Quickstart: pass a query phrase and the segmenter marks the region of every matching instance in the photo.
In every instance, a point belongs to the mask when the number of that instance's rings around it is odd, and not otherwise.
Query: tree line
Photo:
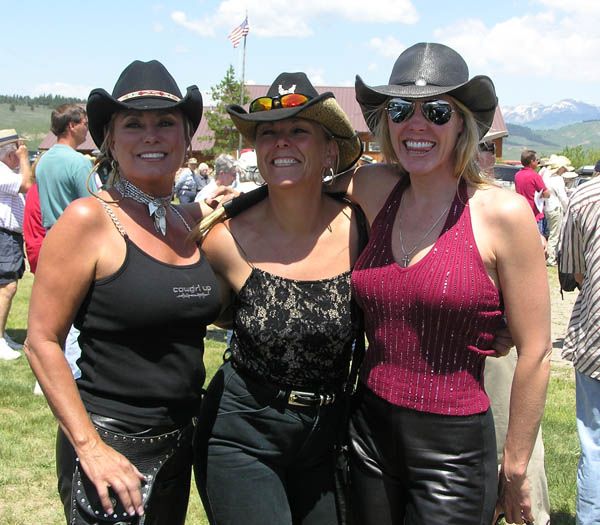
[[[0,103],[18,105],[25,105],[30,107],[34,106],[46,106],[52,108],[54,108],[66,103],[85,103],[84,99],[72,97],[65,97],[61,95],[45,94],[32,97],[28,95],[0,95]]]
[[[211,96],[214,106],[205,108],[204,117],[213,134],[214,145],[205,153],[216,156],[221,153],[233,153],[239,146],[239,136],[226,111],[227,105],[231,104],[248,103],[249,96],[241,81],[237,81],[234,68],[230,64],[222,81],[215,86],[210,88]],[[33,112],[36,106],[45,106],[53,109],[65,103],[75,103],[84,104],[87,100],[71,97],[66,97],[59,95],[46,94],[33,97],[26,95],[0,95],[0,104],[9,104],[9,111],[16,111],[16,106],[28,106]],[[201,137],[200,140],[207,139],[210,137]]]

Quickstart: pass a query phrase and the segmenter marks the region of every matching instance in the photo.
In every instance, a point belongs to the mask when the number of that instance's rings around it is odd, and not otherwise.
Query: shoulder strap
[[[239,249],[243,259],[247,263],[250,268],[255,269],[255,267],[248,259],[247,255],[244,250],[243,248],[231,231],[228,221],[227,221],[223,223],[224,226],[228,231],[235,243],[238,248]]]
[[[353,211],[355,215],[357,224],[359,238],[358,239],[359,254],[365,248],[368,242],[369,229],[366,217],[361,207],[350,199],[346,194],[342,192],[336,193],[327,193],[327,195],[335,199],[348,205]]]
[[[111,219],[116,228],[119,232],[124,238],[129,238],[125,230],[112,209],[103,199],[98,199]]]

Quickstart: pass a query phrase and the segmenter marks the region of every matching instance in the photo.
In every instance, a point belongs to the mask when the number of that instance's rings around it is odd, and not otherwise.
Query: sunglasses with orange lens
[[[274,97],[265,96],[257,98],[250,103],[249,108],[250,113],[273,110],[273,109],[290,108],[305,105],[311,98],[311,97],[298,93],[292,93]]]

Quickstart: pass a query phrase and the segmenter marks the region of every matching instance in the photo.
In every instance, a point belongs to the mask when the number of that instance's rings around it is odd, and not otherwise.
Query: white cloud
[[[190,52],[190,49],[186,46],[181,44],[177,44],[174,49],[175,53],[180,54],[186,54]]]
[[[418,21],[418,14],[411,0],[370,0],[368,9],[365,9],[364,0],[305,0],[294,4],[291,10],[289,0],[223,0],[214,13],[193,21],[182,11],[173,12],[171,18],[176,23],[203,36],[213,36],[216,28],[222,28],[226,33],[242,22],[247,11],[252,35],[263,37],[306,37],[313,34],[312,24],[317,19],[330,16],[335,18],[337,22],[349,21],[356,22],[394,23],[413,24]]]
[[[202,20],[189,20],[186,14],[181,11],[176,11],[171,13],[171,18],[174,22],[183,27],[202,36],[214,36],[214,28],[210,20],[206,18]]]
[[[397,57],[402,51],[406,49],[406,46],[394,37],[389,36],[382,38],[377,37],[371,39],[368,44],[371,49],[372,49],[380,55],[386,57]],[[373,65],[372,63],[369,67]]]
[[[164,28],[164,26],[160,23],[157,22],[153,24],[153,32],[158,33],[159,33],[163,32]]]
[[[60,82],[55,82],[53,83],[45,83],[36,85],[32,90],[32,96],[47,94],[60,95],[67,97],[73,97],[86,99],[93,88],[85,85],[71,84]]]
[[[307,68],[306,73],[307,76],[310,80],[313,85],[318,86],[325,86],[329,84],[325,79],[325,73],[323,68]]]
[[[436,39],[458,50],[469,64],[472,73],[486,73],[493,77],[497,75],[512,75],[544,78],[547,83],[553,78],[559,80],[573,79],[577,75],[577,81],[600,81],[600,72],[594,66],[600,53],[600,38],[595,29],[596,19],[590,16],[590,12],[582,7],[587,7],[591,4],[582,0],[575,2],[580,9],[569,9],[569,16],[564,16],[562,4],[549,0],[540,0],[540,3],[550,8],[535,14],[509,18],[491,27],[486,26],[481,20],[472,19],[447,27],[438,29],[435,33]]]
[[[600,15],[600,3],[596,0],[570,0],[566,2],[563,0],[537,0],[540,4],[551,9],[556,9],[570,13],[575,13],[586,16]]]

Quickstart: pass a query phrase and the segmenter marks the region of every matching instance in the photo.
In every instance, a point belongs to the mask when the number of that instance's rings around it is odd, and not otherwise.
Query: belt
[[[0,232],[8,234],[13,236],[17,236],[22,237],[22,232],[18,232],[7,229],[3,227],[0,227]]]
[[[263,391],[268,391],[270,396],[272,396],[280,402],[291,406],[312,407],[324,406],[333,404],[338,398],[338,394],[334,392],[313,392],[301,390],[285,389],[271,383],[267,383],[265,379],[258,377],[238,366],[234,362],[230,360],[230,354],[227,350],[224,356],[226,364],[228,361],[236,371],[244,380],[248,385],[249,382]]]
[[[317,393],[294,390],[289,391],[289,394],[286,390],[287,397],[284,398],[288,405],[309,407],[316,406],[323,406],[333,404],[337,397],[336,393]]]

